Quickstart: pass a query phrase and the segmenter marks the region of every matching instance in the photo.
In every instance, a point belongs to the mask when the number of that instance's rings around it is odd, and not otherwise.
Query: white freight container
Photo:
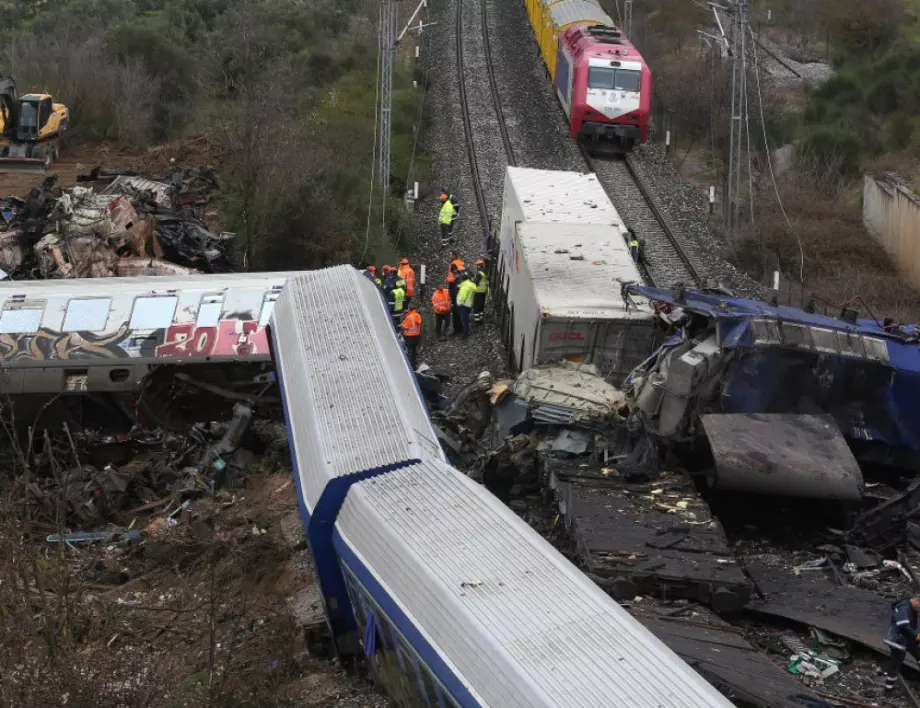
[[[535,365],[557,362],[563,359],[597,365],[607,377],[618,383],[651,353],[654,341],[654,315],[647,301],[641,298],[623,299],[621,284],[642,281],[619,228],[609,225],[533,222],[517,223],[514,238],[515,259],[510,268],[509,325],[506,330],[517,368],[521,371]]]
[[[516,256],[514,251],[515,223],[532,221],[608,225],[625,235],[626,229],[621,218],[595,175],[575,172],[555,171],[508,167],[505,180],[501,224],[499,235],[499,254],[496,266],[496,279],[504,299],[509,298],[510,266],[515,263]]]

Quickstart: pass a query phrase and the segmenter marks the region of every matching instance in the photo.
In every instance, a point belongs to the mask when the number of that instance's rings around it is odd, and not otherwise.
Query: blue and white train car
[[[713,708],[732,704],[485,489],[448,465],[439,447],[412,374],[375,286],[352,268],[343,265],[290,279],[273,312],[271,330],[276,367],[281,385],[301,506],[331,629],[339,654],[362,654],[400,705],[446,707],[540,708],[544,707]]]

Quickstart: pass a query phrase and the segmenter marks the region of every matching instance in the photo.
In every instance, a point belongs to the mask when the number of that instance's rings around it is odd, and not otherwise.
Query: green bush
[[[841,172],[854,177],[858,171],[862,145],[862,138],[857,132],[847,127],[838,125],[812,127],[807,130],[798,148],[798,157],[800,161],[815,162],[822,166],[831,166],[838,165]]]

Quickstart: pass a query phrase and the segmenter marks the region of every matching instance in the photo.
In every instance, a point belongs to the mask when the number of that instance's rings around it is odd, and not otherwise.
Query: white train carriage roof
[[[652,320],[653,314],[645,298],[630,298],[630,305],[624,302],[619,281],[641,283],[642,279],[620,231],[614,227],[599,225],[523,222],[517,225],[517,242],[532,283],[538,306],[543,314],[572,319],[589,318]]]
[[[340,536],[431,645],[440,647],[441,658],[481,705],[502,708],[568,707],[711,708],[732,704],[485,489],[446,464],[428,461],[353,485],[335,524]]]
[[[327,484],[334,479],[400,465],[426,457],[445,459],[378,288],[351,266],[340,266],[303,274],[288,281],[274,309],[271,324],[276,365],[279,372],[304,501],[311,513]]]
[[[544,170],[514,167],[507,167],[505,190],[512,189],[517,198],[526,221],[558,222],[604,224],[615,226],[625,232],[625,226],[617,211],[595,175],[576,172]]]
[[[595,0],[563,0],[550,5],[550,15],[553,26],[562,28],[577,22],[585,22],[595,24],[601,24],[612,27],[614,23],[610,17],[599,5]]]

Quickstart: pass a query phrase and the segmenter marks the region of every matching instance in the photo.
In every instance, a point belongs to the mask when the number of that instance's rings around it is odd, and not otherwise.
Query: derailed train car
[[[343,658],[363,656],[399,704],[415,706],[489,706],[509,708],[614,706],[696,708],[731,705],[719,693],[485,489],[448,465],[438,444],[406,357],[393,331],[383,302],[373,284],[348,265],[305,274],[287,282],[269,323],[273,355],[283,397],[296,481],[306,530],[336,649]]]
[[[284,284],[292,272],[22,281],[5,281],[0,286],[0,392],[6,394],[134,392],[151,373],[165,366],[194,366],[198,377],[206,377],[206,370],[233,364],[244,365],[251,373],[269,365],[269,354],[265,327]]]
[[[596,365],[609,378],[619,383],[652,352],[656,336],[653,313],[642,296],[624,298],[621,284],[642,282],[642,277],[627,247],[628,233],[624,223],[594,174],[509,167],[506,173],[497,257],[495,268],[496,298],[503,338],[508,349],[512,368],[520,372],[534,365],[554,363],[562,359]]]

